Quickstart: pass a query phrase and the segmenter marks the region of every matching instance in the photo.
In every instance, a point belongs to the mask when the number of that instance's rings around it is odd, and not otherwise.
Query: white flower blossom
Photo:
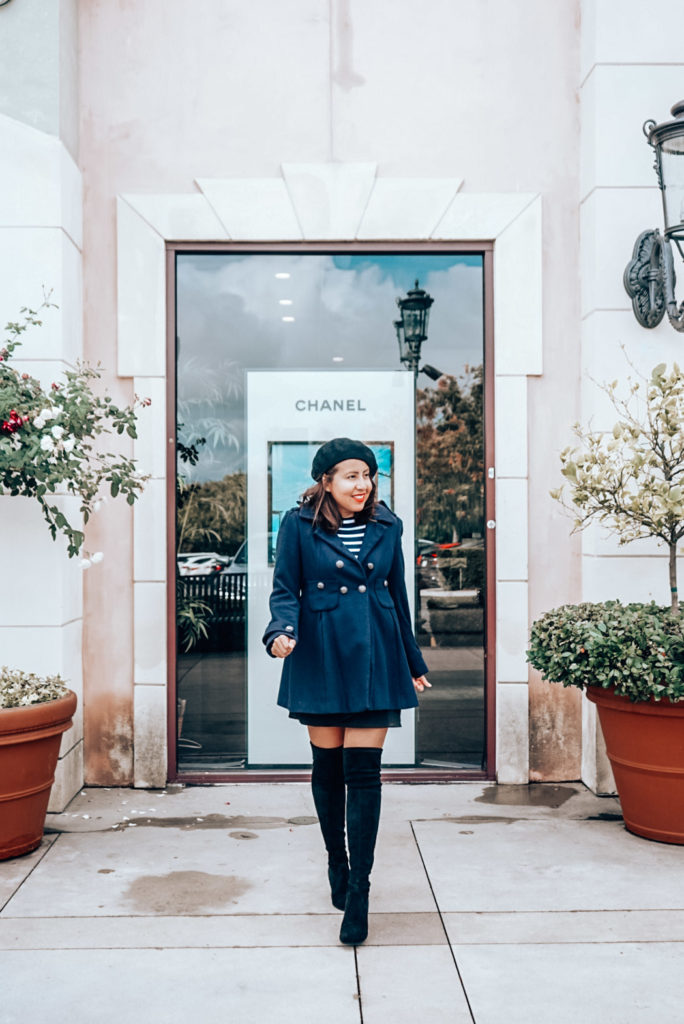
[[[104,553],[100,551],[92,554],[90,558],[91,563],[96,564],[102,561],[104,557]]]
[[[87,558],[81,559],[79,564],[81,569],[86,570],[92,565],[91,560]]]
[[[11,670],[5,666],[0,668],[0,708],[20,707],[61,698],[68,692],[64,682],[59,676],[40,677],[34,674],[18,670]]]
[[[53,538],[59,533],[68,539],[68,556],[85,569],[93,565],[89,553],[82,550],[83,534],[78,528],[102,487],[114,488],[113,499],[121,493],[132,505],[142,490],[146,478],[116,450],[99,451],[93,443],[99,434],[113,432],[134,436],[138,402],[120,407],[93,382],[102,377],[100,369],[80,362],[66,374],[66,381],[43,385],[27,373],[5,365],[27,326],[40,322],[33,311],[24,310],[23,320],[7,325],[7,345],[0,354],[3,376],[5,412],[0,415],[0,428],[7,417],[7,422],[0,434],[0,488],[42,503]],[[65,492],[73,497],[74,508],[67,514],[53,507],[51,494]]]

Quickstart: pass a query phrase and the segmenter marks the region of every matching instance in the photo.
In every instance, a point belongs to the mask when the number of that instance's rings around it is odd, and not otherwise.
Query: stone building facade
[[[677,357],[679,339],[666,322],[648,333],[636,323],[621,278],[637,234],[661,221],[660,197],[640,125],[649,117],[663,121],[682,90],[681,7],[672,0],[657,0],[648,8],[634,0],[446,0],[367,3],[362,0],[265,0],[261,3],[97,0],[13,0],[0,8],[0,256],[3,285],[0,310],[6,322],[48,286],[58,306],[23,351],[27,368],[45,380],[80,357],[105,365],[108,390],[123,402],[142,392],[153,400],[131,452],[151,478],[135,510],[110,502],[88,527],[88,547],[105,552],[104,562],[85,575],[45,533],[39,514],[21,500],[0,497],[2,580],[15,597],[0,607],[1,661],[41,671],[61,671],[81,697],[76,727],[65,737],[52,807],[61,808],[81,784],[161,786],[168,777],[167,541],[167,382],[168,243],[488,243],[493,249],[494,422],[495,426],[496,574],[495,762],[489,770],[502,783],[581,778],[599,792],[612,786],[593,710],[578,694],[545,684],[525,663],[528,624],[542,611],[565,602],[611,598],[667,601],[664,552],[643,543],[620,549],[597,531],[575,536],[548,492],[558,482],[559,458],[576,419],[610,426],[610,409],[592,381],[615,377],[625,349],[642,370]]]

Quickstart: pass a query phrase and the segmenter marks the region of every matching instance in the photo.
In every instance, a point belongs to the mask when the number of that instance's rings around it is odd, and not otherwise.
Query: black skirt
[[[401,711],[394,709],[368,710],[358,712],[346,713],[311,714],[303,712],[290,712],[289,717],[297,720],[304,725],[352,728],[389,728],[401,726]]]

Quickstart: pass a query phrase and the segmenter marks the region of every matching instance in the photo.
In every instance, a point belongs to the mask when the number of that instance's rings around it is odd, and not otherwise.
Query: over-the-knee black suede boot
[[[337,909],[344,910],[348,884],[349,868],[345,840],[345,786],[343,762],[343,748],[320,748],[311,743],[313,761],[311,781],[312,792],[321,830],[328,855],[328,874],[331,890],[332,903]]]
[[[369,878],[373,863],[375,846],[380,816],[381,796],[381,785],[380,772],[382,748],[367,748],[349,747],[344,749],[344,774],[347,787],[347,829],[350,863],[350,872],[345,911],[340,933],[340,942],[351,945],[358,945],[366,939],[368,932],[368,903],[370,883]]]

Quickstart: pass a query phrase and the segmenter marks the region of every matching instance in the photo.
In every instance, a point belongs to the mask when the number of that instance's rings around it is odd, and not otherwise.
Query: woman
[[[312,792],[328,856],[328,871],[333,905],[345,911],[339,940],[355,946],[367,938],[369,881],[380,814],[381,789],[380,772],[382,749],[388,728],[400,726],[400,709],[417,706],[416,693],[430,686],[424,674],[428,671],[412,631],[404,575],[400,520],[384,504],[376,502],[376,461],[373,451],[360,441],[337,437],[320,447],[313,460],[311,477],[317,482],[304,493],[300,506],[287,512],[279,528],[270,608],[272,617],[263,637],[268,653],[284,660],[278,703],[308,728],[313,758]],[[345,787],[348,857],[345,841]]]

